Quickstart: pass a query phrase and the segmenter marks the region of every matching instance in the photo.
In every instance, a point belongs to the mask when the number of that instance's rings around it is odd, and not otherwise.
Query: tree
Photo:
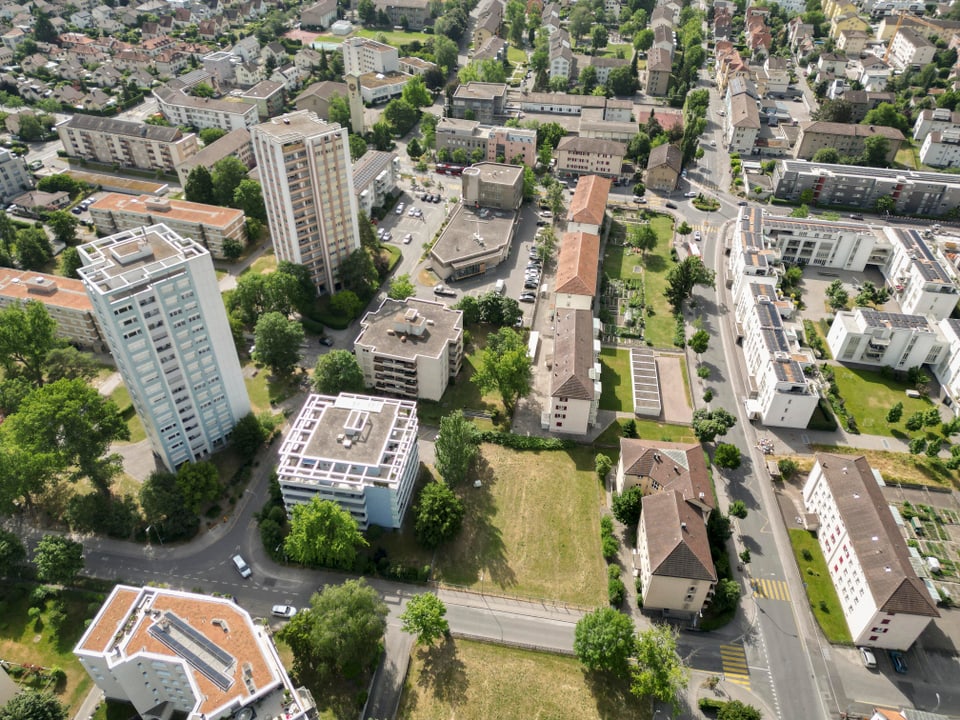
[[[681,694],[686,687],[689,679],[689,673],[677,652],[677,631],[669,625],[654,625],[651,629],[638,633],[636,640],[636,664],[633,669],[631,692],[639,697],[648,697],[664,703],[671,703],[675,715],[679,711]]]
[[[895,424],[900,422],[903,414],[903,402],[898,402],[891,407],[886,416],[886,421],[890,424]]]
[[[338,123],[342,127],[351,128],[351,113],[348,99],[341,95],[335,94],[331,96],[328,109],[328,115],[330,122]]]
[[[860,124],[864,125],[893,127],[904,133],[909,133],[910,127],[907,117],[898,110],[895,105],[885,102],[881,102],[874,108],[868,111]]]
[[[213,180],[209,170],[205,165],[200,164],[191,169],[184,187],[184,196],[187,201],[208,204],[214,203],[215,199],[213,184]]]
[[[642,256],[645,258],[646,253],[656,248],[658,240],[657,234],[649,224],[635,224],[631,225],[627,242],[630,246],[641,250]]]
[[[205,146],[212,144],[227,134],[226,130],[219,128],[209,127],[200,130],[198,134],[201,141]]]
[[[293,306],[301,312],[308,310],[315,300],[317,292],[310,270],[307,266],[282,259],[278,264],[275,273],[271,274],[277,276],[268,287],[274,293],[283,293]]]
[[[257,362],[268,366],[275,375],[290,375],[302,358],[300,347],[304,339],[304,331],[301,323],[289,319],[279,312],[271,312],[264,315],[257,321],[254,333],[256,347],[252,358]]]
[[[362,579],[348,580],[339,585],[326,585],[321,592],[312,595],[310,607],[296,614],[278,635],[290,646],[294,657],[294,669],[297,674],[316,673],[321,680],[329,681],[336,672],[349,679],[357,676],[365,669],[374,665],[381,651],[381,643],[386,627],[388,608],[377,591]]]
[[[47,222],[54,234],[57,241],[66,245],[72,245],[77,241],[76,232],[79,222],[73,214],[62,210],[58,210],[48,214]]]
[[[29,301],[24,304],[14,303],[0,310],[0,363],[7,377],[23,377],[35,387],[41,386],[44,382],[44,373],[45,363],[49,353],[59,343],[56,337],[57,323],[49,314],[44,304],[38,301]]]
[[[512,327],[522,314],[518,302],[514,299],[503,296],[491,290],[478,298],[479,321],[488,324],[504,327]]]
[[[425,85],[422,77],[418,76],[414,76],[403,87],[401,98],[412,107],[416,109],[426,107],[428,107],[433,104],[433,97]]]
[[[855,304],[862,307],[869,305],[874,307],[884,304],[889,298],[889,291],[885,288],[878,288],[875,284],[870,281],[864,281],[858,294],[855,299]]]
[[[579,43],[580,39],[589,31],[593,23],[593,14],[586,4],[577,4],[569,15],[568,22],[568,27],[569,33],[573,36],[575,43]]]
[[[636,93],[638,85],[637,80],[633,75],[630,66],[624,66],[612,69],[609,73],[606,85],[607,89],[611,94],[621,96],[631,96]]]
[[[38,458],[45,458],[56,473],[66,473],[68,478],[73,481],[85,477],[102,493],[107,494],[111,478],[120,470],[119,456],[113,455],[103,457],[114,441],[130,439],[129,430],[113,401],[103,397],[82,379],[62,379],[37,389],[24,398],[18,411],[5,422],[4,427],[9,434],[9,439],[20,449]]]
[[[301,564],[325,566],[340,569],[352,569],[359,548],[368,546],[359,529],[356,520],[336,503],[314,496],[308,504],[297,504],[293,507],[289,533],[284,542],[284,549],[291,559]]]
[[[816,163],[835,164],[839,163],[841,158],[839,151],[835,148],[831,147],[825,147],[817,151],[812,158],[812,162]]]
[[[411,280],[409,274],[402,274],[395,277],[388,290],[388,296],[392,299],[401,301],[416,295],[416,289]]]
[[[79,275],[78,271],[83,265],[78,250],[74,247],[67,247],[60,255],[60,274],[65,277],[73,279],[79,279]]]
[[[612,608],[602,607],[584,615],[578,622],[575,628],[574,650],[580,662],[591,672],[607,673],[620,677],[625,677],[629,671],[631,657],[635,650],[634,623],[628,616]]]
[[[253,218],[262,222],[266,222],[267,218],[265,204],[260,183],[250,178],[243,178],[234,190],[231,207],[242,210],[248,218]]]
[[[521,336],[509,328],[503,328],[488,336],[487,346],[481,351],[477,368],[471,380],[484,392],[496,391],[500,394],[508,413],[512,414],[516,401],[530,391],[531,383],[531,361],[527,353],[526,345]]]
[[[563,188],[558,182],[553,182],[548,186],[546,196],[547,202],[554,216],[558,217],[563,214],[565,208],[564,201]]]
[[[53,348],[48,354],[45,361],[46,382],[54,382],[61,379],[81,379],[89,382],[97,375],[102,367],[91,354],[82,352],[69,345]]]
[[[673,267],[667,275],[667,289],[664,293],[671,305],[675,314],[681,313],[683,301],[691,297],[695,286],[714,287],[715,273],[704,265],[699,257],[689,256]]]
[[[343,290],[332,295],[329,302],[330,308],[333,312],[345,318],[352,319],[358,316],[363,307],[363,303],[354,292],[347,290]]]
[[[258,450],[264,443],[268,436],[267,430],[254,413],[249,413],[237,421],[231,433],[231,443],[240,453],[244,459],[252,459]]]
[[[702,354],[707,351],[710,337],[707,331],[701,329],[694,333],[694,334],[687,342],[688,346],[697,354]]]
[[[244,163],[234,156],[226,156],[215,163],[211,173],[213,196],[216,204],[226,207],[233,207],[235,192],[243,180],[247,179],[248,170]]]
[[[433,40],[434,56],[434,61],[442,68],[445,75],[447,75],[457,67],[459,50],[455,42],[449,38],[443,35],[436,35]]]
[[[611,459],[607,455],[600,453],[595,456],[595,471],[599,480],[604,482],[613,464]]]
[[[139,499],[146,523],[157,533],[158,537],[167,541],[192,537],[199,527],[199,517],[189,509],[177,483],[175,474],[163,471],[154,471],[140,487]]]
[[[739,584],[734,580],[728,578],[719,580],[713,600],[711,604],[711,608],[719,613],[730,611],[737,607],[741,594],[741,589]]]
[[[588,65],[581,69],[578,80],[584,94],[590,94],[597,85],[598,81],[596,67]]]
[[[649,28],[645,28],[634,36],[634,48],[639,51],[644,52],[648,51],[652,46],[655,39],[655,35],[653,29]]]
[[[415,530],[418,541],[426,548],[433,549],[456,536],[460,529],[465,512],[465,507],[463,503],[445,482],[429,482],[420,492],[415,509]]]
[[[67,720],[67,710],[52,693],[42,692],[28,688],[22,690],[11,698],[0,710],[0,720]]]
[[[875,205],[876,211],[883,214],[889,214],[896,209],[896,201],[890,196],[882,196],[877,198]]]
[[[334,395],[340,392],[347,392],[362,393],[365,389],[365,385],[362,371],[353,353],[346,350],[334,350],[318,357],[312,381],[314,391],[321,394]]]
[[[730,515],[742,519],[746,518],[748,511],[744,501],[740,500],[735,500],[730,505],[728,511]]]
[[[726,443],[719,443],[716,448],[714,456],[714,463],[719,467],[727,469],[735,469],[739,467],[741,463],[741,451],[737,446]]]
[[[82,544],[63,536],[55,535],[44,535],[39,542],[36,549],[34,560],[37,567],[37,578],[43,582],[65,584],[72,581],[84,566]]]
[[[606,27],[600,24],[595,24],[591,30],[591,43],[594,53],[598,52],[603,48],[607,46],[609,40],[609,36]]]
[[[53,257],[53,250],[47,235],[40,227],[30,227],[18,230],[16,242],[16,259],[21,267],[28,270],[41,270]]]
[[[435,467],[443,479],[450,485],[456,485],[464,482],[478,453],[477,427],[463,416],[462,411],[457,410],[441,418],[439,430],[435,443]]]
[[[643,493],[640,486],[632,486],[622,493],[615,495],[612,501],[612,512],[615,518],[629,528],[636,528],[640,518]]]
[[[408,633],[417,635],[417,644],[431,645],[437,639],[449,634],[449,624],[445,618],[446,612],[445,604],[433,593],[424,593],[413,596],[407,603],[405,610],[400,616],[403,631]]]
[[[732,700],[724,703],[717,713],[717,720],[761,720],[762,716],[761,711],[751,705],[747,705],[738,700]]]
[[[812,119],[816,120],[846,124],[851,122],[853,115],[853,107],[851,103],[842,99],[824,101],[821,105],[820,108],[812,114]]]
[[[917,411],[908,418],[905,424],[906,429],[912,432],[915,432],[921,429],[924,425],[924,413],[921,411]]]
[[[197,513],[204,504],[213,501],[219,496],[221,489],[217,468],[213,463],[201,461],[185,463],[178,469],[176,483],[184,499],[186,505],[192,512]]]
[[[416,123],[419,117],[419,109],[404,99],[396,98],[388,102],[384,110],[382,116],[393,128],[398,136],[404,136]]]
[[[26,559],[27,555],[25,547],[17,535],[4,529],[0,529],[0,577],[9,577]]]
[[[536,195],[536,177],[533,171],[530,167],[524,166],[523,179],[523,187],[522,194],[524,201],[531,201]],[[513,164],[522,164],[518,162]]]
[[[692,427],[695,435],[700,442],[711,442],[718,436],[723,436],[736,422],[736,418],[722,407],[711,411],[700,409],[693,412]]]
[[[863,143],[864,150],[861,156],[861,160],[865,165],[873,167],[886,167],[888,164],[888,157],[890,149],[890,142],[884,135],[873,135],[866,138]]]
[[[344,289],[352,292],[363,301],[371,298],[379,283],[379,276],[370,254],[365,248],[359,248],[342,261],[338,270],[339,279]]]
[[[417,138],[412,138],[407,144],[407,153],[410,158],[415,159],[420,157],[424,152]]]

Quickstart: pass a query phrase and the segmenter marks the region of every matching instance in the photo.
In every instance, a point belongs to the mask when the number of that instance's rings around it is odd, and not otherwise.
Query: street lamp
[[[160,542],[161,546],[163,546],[163,542],[162,537],[158,529],[151,524],[146,528],[145,532],[149,540],[149,530],[153,529],[157,537]]]

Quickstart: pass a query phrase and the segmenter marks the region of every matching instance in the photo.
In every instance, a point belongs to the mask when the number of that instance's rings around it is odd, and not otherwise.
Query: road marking
[[[725,679],[749,689],[750,685],[749,668],[744,649],[742,645],[720,645],[720,653],[723,672]]]
[[[788,586],[786,582],[782,580],[773,580],[762,578],[751,579],[751,584],[757,596],[773,600],[790,601]]]

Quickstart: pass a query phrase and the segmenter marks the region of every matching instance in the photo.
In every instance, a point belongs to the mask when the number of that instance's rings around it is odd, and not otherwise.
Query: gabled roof
[[[673,170],[679,174],[682,168],[682,153],[676,146],[670,143],[665,143],[652,149],[649,154],[647,166],[647,169],[666,166]]]
[[[732,127],[743,128],[751,128],[760,129],[760,122],[759,113],[755,102],[746,92],[732,96],[730,106],[730,122]]]
[[[567,216],[568,222],[591,224],[598,226],[602,224],[604,217],[612,180],[594,175],[581,177],[573,196]],[[613,143],[623,148],[622,143]],[[607,143],[612,141],[599,141]]]
[[[711,555],[705,522],[700,511],[682,498],[679,492],[669,491],[643,496],[639,534],[645,538],[650,568],[653,575],[716,582],[717,576]]]
[[[647,440],[622,438],[620,442],[621,460],[625,475],[648,478],[664,490],[677,490],[686,499],[712,509],[715,505],[713,493],[702,447],[698,444],[684,444],[665,442],[652,442]]]
[[[594,366],[593,335],[593,313],[589,310],[559,309],[556,313],[553,362],[551,380],[551,397],[562,397],[589,401],[594,399],[595,393],[594,380],[590,373]]]
[[[596,294],[599,263],[599,252],[600,240],[598,235],[581,232],[569,232],[562,235],[556,278],[556,292],[561,293],[592,296]]]

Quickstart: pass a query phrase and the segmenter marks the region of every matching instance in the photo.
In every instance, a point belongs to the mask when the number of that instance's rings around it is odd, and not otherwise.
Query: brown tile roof
[[[906,543],[898,528],[865,456],[851,456],[817,453],[816,458],[832,495],[848,537],[859,560],[865,579],[877,606],[883,612],[939,617],[939,613],[933,604],[925,587],[911,565]]]
[[[639,533],[645,536],[652,575],[716,582],[717,576],[711,555],[705,522],[701,513],[697,508],[684,500],[678,491],[670,491],[643,496]]]
[[[626,475],[648,478],[663,489],[679,491],[685,500],[697,502],[710,509],[715,506],[713,493],[702,447],[698,444],[683,444],[667,442],[653,442],[640,439],[624,439],[620,440],[621,460]]]
[[[580,232],[569,232],[562,235],[558,263],[555,292],[591,296],[596,295],[599,264],[599,253],[600,239],[598,235]]]
[[[875,135],[881,135],[891,140],[904,141],[904,136],[898,129],[885,126],[841,123],[822,121],[809,121],[800,125],[802,134],[817,133],[823,134],[862,137],[867,137]]]
[[[551,381],[551,397],[564,397],[585,400],[594,400],[594,381],[590,374],[594,364],[593,341],[593,316],[590,310],[557,309],[556,318],[553,363]]]
[[[682,152],[674,145],[667,142],[652,149],[649,154],[647,166],[648,169],[666,165],[679,174],[682,168]]]
[[[590,175],[581,178],[573,195],[567,217],[568,222],[586,223],[598,225],[602,225],[611,185],[611,179]]]
[[[160,198],[150,195],[143,195],[136,197],[119,193],[108,193],[89,206],[93,217],[100,213],[129,213],[144,216],[146,225],[163,222],[167,219],[189,223],[194,223],[221,229],[229,228],[244,217],[243,210],[168,198]]]

